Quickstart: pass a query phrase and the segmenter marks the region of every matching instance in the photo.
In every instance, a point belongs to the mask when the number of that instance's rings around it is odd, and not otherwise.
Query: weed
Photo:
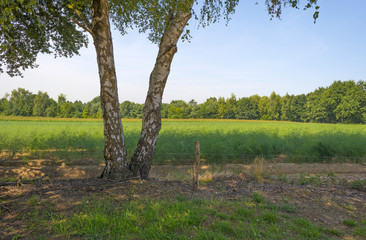
[[[329,171],[331,172],[328,172],[327,176],[330,178],[336,178],[337,177],[335,173],[333,171]]]
[[[221,222],[216,222],[213,224],[212,225],[212,229],[225,235],[235,235],[236,231],[234,228],[232,223],[227,221],[219,221]]]
[[[28,163],[30,160],[27,156],[23,156],[22,159],[23,164],[24,163]]]
[[[325,228],[323,230],[325,233],[339,237],[343,237],[345,234],[343,231],[335,229]]]
[[[17,234],[11,238],[13,239],[11,240],[15,240],[22,239],[22,235],[18,234]]]
[[[263,203],[264,201],[264,197],[258,193],[257,192],[253,192],[252,194],[252,198],[254,202],[259,203]]]
[[[285,183],[289,182],[288,181],[288,177],[287,176],[280,173],[277,174],[277,179],[282,182]]]
[[[227,240],[227,237],[224,235],[220,233],[216,232],[212,230],[204,229],[198,229],[196,236],[195,235],[194,239],[201,240]]]
[[[350,183],[351,184],[351,188],[359,191],[366,191],[366,180],[364,180],[358,179],[360,180],[355,180]]]
[[[298,218],[293,222],[291,223],[290,228],[295,231],[298,231],[301,237],[307,239],[321,239],[322,233],[324,229],[321,227],[315,225],[308,220],[303,218]]]
[[[344,203],[343,202],[342,207],[348,210],[353,211],[355,210],[355,208],[352,204],[348,204]]]
[[[345,219],[343,222],[344,225],[351,227],[356,227],[358,225],[357,221],[356,221],[352,219]]]
[[[38,195],[33,195],[27,199],[27,203],[34,206],[35,207],[39,205],[40,203],[40,196]]]
[[[179,194],[176,198],[177,201],[180,202],[188,201],[188,198],[184,195]]]
[[[294,206],[290,204],[286,203],[281,203],[280,207],[279,205],[279,210],[285,212],[289,213],[293,213],[297,212],[297,208]]]
[[[237,209],[236,212],[237,216],[244,218],[248,218],[253,216],[254,214],[254,213],[253,209],[241,207]]]
[[[356,236],[358,236],[362,237],[366,239],[366,219],[365,219],[360,222],[359,226],[355,227],[353,230],[353,234]]]
[[[40,233],[48,229],[49,223],[51,221],[51,217],[53,216],[52,210],[48,209],[43,209],[41,210],[36,209],[27,212],[21,217],[27,221],[28,229],[35,232],[40,232]]]
[[[17,182],[17,178],[13,177],[1,177],[0,180],[2,182]]]
[[[225,213],[218,212],[217,214],[216,212],[216,216],[221,219],[224,220],[226,220],[230,217]]]
[[[322,182],[320,176],[313,176],[308,173],[306,174],[300,174],[300,184],[303,185],[309,185],[307,184],[314,185],[320,185]]]
[[[328,172],[327,177],[330,181],[334,183],[338,181],[336,180],[340,180],[339,179],[333,171],[329,171],[331,172]]]
[[[260,217],[262,220],[268,223],[273,224],[277,222],[279,220],[276,212],[272,211],[268,211],[268,210],[264,212]]]

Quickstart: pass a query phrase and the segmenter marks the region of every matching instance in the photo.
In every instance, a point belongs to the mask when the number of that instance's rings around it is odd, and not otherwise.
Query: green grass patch
[[[287,213],[293,213],[297,212],[297,208],[293,205],[286,203],[281,203],[279,207],[280,210]]]
[[[296,218],[288,216],[284,217],[281,207],[274,208],[266,205],[265,201],[260,203],[245,199],[236,201],[218,200],[201,200],[179,197],[174,200],[138,200],[131,202],[117,202],[109,198],[87,200],[75,210],[73,215],[51,216],[50,220],[53,230],[65,238],[78,237],[88,239],[329,239],[335,236],[340,236],[341,232],[331,229],[326,229],[302,218]]]
[[[17,179],[14,177],[0,177],[0,182],[17,182]]]
[[[358,179],[359,180],[355,180],[350,183],[351,184],[351,188],[357,190],[361,191],[365,191],[366,193],[366,180]]]
[[[263,203],[264,201],[264,197],[258,193],[257,192],[253,192],[252,197],[253,201],[257,203]]]
[[[309,173],[305,173],[307,174],[300,174],[300,184],[303,185],[320,185],[322,182],[320,176],[313,176]]]
[[[357,221],[356,221],[352,219],[347,219],[343,221],[343,224],[350,227],[356,227],[358,225]]]
[[[353,229],[353,235],[365,238],[366,240],[366,219],[362,220],[358,226]]]

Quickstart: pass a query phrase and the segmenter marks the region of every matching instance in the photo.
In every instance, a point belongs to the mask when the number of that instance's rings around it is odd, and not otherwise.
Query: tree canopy
[[[37,67],[36,60],[38,54],[43,53],[63,57],[70,57],[78,53],[81,47],[87,46],[88,40],[85,34],[79,30],[70,17],[70,12],[65,11],[65,4],[59,1],[53,1],[47,0],[41,1],[5,0],[0,2],[0,73],[5,72],[11,76],[16,76],[21,75],[21,72],[28,68],[32,68]]]

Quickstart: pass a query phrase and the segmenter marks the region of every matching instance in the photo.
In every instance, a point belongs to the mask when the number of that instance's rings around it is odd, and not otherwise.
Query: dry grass
[[[253,174],[255,178],[259,181],[262,181],[264,176],[264,157],[257,157],[254,159],[253,170]]]
[[[205,183],[213,181],[214,178],[225,177],[230,177],[234,175],[233,171],[232,171],[229,169],[216,169],[208,167],[206,171],[205,169],[200,175],[199,173],[199,181]]]
[[[192,166],[175,166],[175,168],[164,167],[160,167],[160,169],[152,169],[150,176],[152,178],[159,178],[170,181],[182,181],[191,182],[193,175],[193,170]],[[222,167],[218,167],[214,165],[203,165],[199,167],[199,182],[203,182],[205,183],[213,181],[215,178],[224,177],[229,177],[235,175],[234,171],[230,168]]]

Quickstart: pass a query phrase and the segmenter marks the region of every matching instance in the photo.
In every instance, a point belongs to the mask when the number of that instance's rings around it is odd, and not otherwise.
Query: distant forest
[[[280,96],[274,92],[268,97],[264,96],[255,95],[248,97],[237,98],[234,94],[230,98],[216,97],[209,98],[203,103],[199,104],[193,100],[186,102],[182,100],[174,100],[167,104],[162,104],[161,114],[162,118],[177,119],[238,119],[261,120],[276,120],[306,122],[333,123],[366,123],[366,82],[362,81],[357,82],[351,81],[336,81],[330,86],[325,88],[321,87],[314,91],[308,94]],[[59,95],[57,101],[49,97],[48,93],[40,91],[36,94],[22,88],[18,88],[0,99],[0,115],[27,116],[36,116],[70,118],[100,118],[102,114],[100,102],[100,98],[96,97],[92,100],[86,103],[79,101],[72,102],[67,100],[64,94]],[[120,105],[121,118],[142,118],[143,106],[144,105],[128,101],[124,101]]]

